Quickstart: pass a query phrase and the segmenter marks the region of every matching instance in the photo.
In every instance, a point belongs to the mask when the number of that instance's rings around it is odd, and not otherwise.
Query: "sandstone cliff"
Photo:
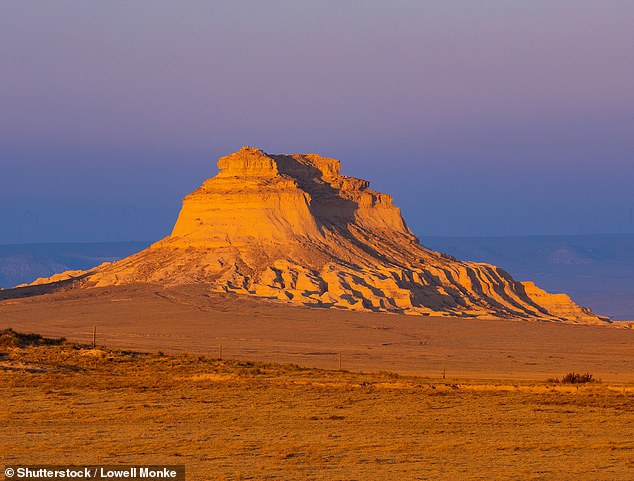
[[[85,287],[147,282],[171,285],[177,284],[204,283],[212,290],[273,298],[300,305],[334,307],[359,310],[391,311],[409,314],[487,317],[506,317],[588,323],[600,323],[606,320],[576,305],[565,294],[549,294],[530,283],[516,282],[502,269],[483,263],[462,262],[422,247],[408,228],[390,196],[369,189],[367,181],[340,174],[340,161],[315,155],[271,155],[245,146],[240,151],[221,158],[218,163],[220,172],[184,199],[182,209],[171,235],[135,255],[83,274],[80,283]]]

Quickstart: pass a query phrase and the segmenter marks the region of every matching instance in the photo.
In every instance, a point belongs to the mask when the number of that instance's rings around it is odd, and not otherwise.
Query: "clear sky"
[[[3,0],[0,4],[0,243],[158,239],[171,231],[183,196],[216,173],[216,158],[247,144],[272,153],[313,152],[342,159],[344,173],[369,179],[374,189],[392,194],[417,235],[486,235],[559,234],[634,232],[634,2],[630,0],[415,1],[300,1],[62,1]]]

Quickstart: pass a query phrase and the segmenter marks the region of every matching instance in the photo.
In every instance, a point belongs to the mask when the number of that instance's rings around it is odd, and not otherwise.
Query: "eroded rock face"
[[[549,294],[530,283],[517,283],[504,271],[489,264],[462,262],[422,247],[408,228],[390,196],[370,190],[367,181],[342,175],[339,161],[315,155],[269,155],[255,148],[245,147],[217,161],[220,172],[184,199],[182,209],[171,235],[139,253],[113,264],[101,266],[81,279],[83,286],[101,286],[140,282],[169,284],[206,283],[211,290],[239,293],[277,299],[301,305],[335,307],[359,310],[391,311],[409,314],[525,318],[601,324],[603,319],[576,305],[565,294]]]
[[[272,241],[280,244],[305,240],[316,242],[326,242],[328,233],[354,223],[364,229],[393,231],[406,236],[413,237],[405,225],[398,209],[393,204],[390,196],[369,190],[367,181],[341,175],[339,161],[314,155],[269,155],[257,149],[246,147],[217,161],[221,172],[215,177],[205,181],[201,187],[184,199],[182,209],[171,236],[188,244],[221,245]]]

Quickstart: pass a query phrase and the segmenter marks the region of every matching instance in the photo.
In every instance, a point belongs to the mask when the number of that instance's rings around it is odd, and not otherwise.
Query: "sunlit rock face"
[[[246,147],[237,152],[221,158],[218,163],[220,173],[207,181],[197,190],[184,199],[182,209],[171,236],[189,244],[199,242],[216,245],[261,242],[289,243],[294,242],[326,242],[329,235],[352,226],[367,230],[384,231],[414,239],[402,220],[399,209],[393,206],[390,196],[369,190],[367,181],[341,175],[339,161],[314,155],[269,155],[257,149]]]
[[[397,312],[408,314],[524,318],[601,324],[604,320],[576,305],[565,294],[549,294],[530,283],[517,283],[504,271],[492,265],[460,261],[422,247],[408,228],[390,196],[370,190],[367,181],[340,174],[340,161],[313,154],[291,155],[270,155],[258,149],[245,147],[218,160],[219,173],[185,198],[172,234],[143,251],[113,264],[101,266],[83,277],[80,284],[87,287],[143,282],[159,283],[166,285],[204,283],[213,291],[231,292],[276,299],[300,305]]]

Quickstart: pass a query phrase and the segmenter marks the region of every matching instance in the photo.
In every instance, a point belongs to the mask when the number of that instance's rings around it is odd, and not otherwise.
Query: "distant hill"
[[[7,245],[0,245],[0,288],[8,288],[19,284],[31,282],[38,277],[47,277],[67,270],[88,269],[105,262],[112,262],[124,258],[149,246],[150,242],[139,241],[135,242],[67,243],[54,243]]]
[[[564,292],[570,295],[575,302],[616,319],[634,320],[634,234],[617,235],[543,236],[499,237],[441,237],[437,236],[423,237],[420,242],[425,246],[465,260],[492,263],[505,269],[517,280],[533,280],[539,285],[550,292]]]

